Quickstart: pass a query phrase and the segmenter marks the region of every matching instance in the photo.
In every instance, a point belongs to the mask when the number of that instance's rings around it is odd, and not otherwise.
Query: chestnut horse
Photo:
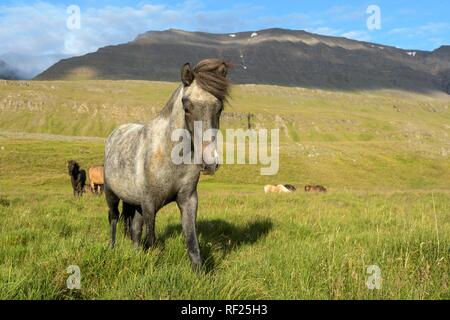
[[[93,166],[88,169],[88,173],[90,188],[91,192],[95,194],[101,194],[103,188],[104,182],[104,166]]]
[[[324,187],[320,185],[306,185],[304,189],[306,193],[307,192],[327,192],[327,189]]]

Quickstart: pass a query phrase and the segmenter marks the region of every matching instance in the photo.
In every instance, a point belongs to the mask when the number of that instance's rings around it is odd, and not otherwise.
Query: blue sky
[[[14,53],[29,55],[52,57],[46,64],[57,56],[69,56],[85,54],[106,45],[123,43],[132,40],[139,34],[149,30],[161,30],[173,28],[195,31],[230,33],[241,31],[250,31],[275,27],[304,30],[320,34],[338,36],[390,45],[407,49],[432,50],[442,45],[450,45],[450,0],[433,1],[413,0],[328,1],[299,0],[295,1],[240,1],[230,0],[222,1],[202,0],[170,1],[71,0],[53,1],[1,0],[0,5],[0,58],[12,61]],[[366,23],[369,16],[365,11],[369,5],[377,5],[381,11],[381,30],[368,30]],[[68,16],[67,9],[68,5],[78,5],[81,10],[81,29],[69,30],[66,25]]]

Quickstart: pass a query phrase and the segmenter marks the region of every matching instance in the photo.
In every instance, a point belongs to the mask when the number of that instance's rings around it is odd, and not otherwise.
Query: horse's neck
[[[185,114],[183,108],[182,102],[183,90],[183,86],[179,86],[174,92],[169,100],[166,105],[161,112],[159,117],[162,119],[167,121],[168,134],[171,135],[172,131],[176,129],[185,129]]]
[[[162,121],[157,126],[161,126],[161,130],[164,131],[164,135],[162,138],[161,144],[169,148],[180,142],[178,141],[172,141],[172,134],[174,130],[181,129],[186,129],[185,113],[182,102],[183,93],[184,87],[180,86],[172,95],[166,105],[160,113],[158,121]],[[188,171],[192,173],[200,174],[199,166],[194,165],[189,166],[181,166],[179,170]],[[167,153],[168,157],[171,153]]]

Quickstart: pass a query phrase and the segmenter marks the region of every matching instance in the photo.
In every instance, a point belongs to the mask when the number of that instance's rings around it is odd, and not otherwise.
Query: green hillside
[[[0,299],[341,299],[449,299],[450,245],[450,98],[444,95],[428,96],[396,91],[339,92],[268,86],[235,86],[221,124],[222,128],[247,128],[247,115],[252,113],[252,128],[281,128],[280,172],[274,176],[261,176],[257,165],[223,165],[215,177],[201,177],[198,225],[200,246],[204,260],[204,272],[198,275],[191,272],[183,240],[177,208],[173,203],[162,210],[157,217],[157,247],[148,253],[134,250],[131,243],[120,234],[116,250],[108,250],[108,225],[106,204],[103,198],[87,194],[81,199],[73,198],[65,161],[76,158],[84,168],[103,161],[104,138],[119,124],[132,121],[145,122],[152,118],[164,104],[177,84],[136,81],[0,82],[0,249]],[[291,183],[298,187],[298,192],[284,195],[264,195],[263,186],[268,183]],[[69,291],[66,286],[67,266],[77,264],[82,272],[81,290]],[[369,265],[380,266],[383,281],[381,290],[369,290],[366,285]],[[330,190],[327,194],[305,194],[301,188],[308,183],[323,184]]]
[[[309,182],[320,182],[333,188],[448,189],[450,179],[450,97],[445,95],[427,96],[397,91],[339,92],[268,86],[245,85],[234,87],[231,100],[222,119],[221,128],[247,128],[247,115],[252,113],[251,124],[253,128],[279,128],[282,142],[280,172],[276,179],[259,176],[259,167],[231,165],[220,172],[216,181],[261,184],[275,180],[301,184]],[[73,136],[105,137],[118,125],[129,122],[146,122],[153,118],[167,101],[177,84],[136,81],[71,81],[65,82],[0,82],[0,132],[7,137],[20,136],[10,132],[33,133]]]

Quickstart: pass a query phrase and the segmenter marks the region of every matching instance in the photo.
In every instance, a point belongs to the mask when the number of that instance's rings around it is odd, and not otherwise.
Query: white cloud
[[[14,54],[31,57],[34,64],[37,56],[46,56],[44,69],[55,62],[56,55],[81,55],[94,51],[103,46],[119,44],[133,40],[138,35],[151,30],[160,30],[174,28],[215,32],[228,32],[232,29],[238,31],[245,25],[245,21],[236,17],[236,13],[232,11],[202,11],[201,3],[189,0],[172,6],[144,4],[136,7],[124,6],[108,6],[101,8],[89,8],[85,10],[81,9],[81,28],[76,30],[69,30],[67,26],[68,15],[66,6],[49,4],[44,2],[38,2],[30,5],[0,6],[0,56],[6,55],[10,57]],[[22,61],[22,67],[28,69],[27,73],[34,73],[38,71],[30,72],[33,68]],[[253,10],[249,7],[240,7],[240,14]],[[48,59],[49,55],[55,58]],[[18,59],[8,59],[12,61]]]
[[[137,35],[150,30],[157,30],[175,28],[194,30],[199,29],[207,31],[229,31],[229,28],[237,28],[245,21],[238,19],[232,11],[201,11],[201,5],[194,1],[186,1],[180,4],[173,6],[147,4],[136,7],[129,7],[107,6],[103,8],[92,8],[85,10],[81,9],[81,28],[77,30],[69,30],[66,25],[68,14],[65,6],[48,4],[41,2],[31,5],[12,6],[8,7],[0,6],[0,14],[2,18],[0,22],[0,55],[9,52],[17,52],[29,54],[64,54],[79,55],[94,51],[100,47],[107,45],[117,44],[133,40]]]
[[[414,27],[404,27],[391,29],[387,34],[396,35],[400,35],[413,38],[419,36],[429,35],[434,34],[441,34],[444,32],[450,32],[450,23],[446,22],[434,22]]]
[[[77,30],[69,30],[66,25],[68,15],[66,6],[49,4],[44,2],[39,2],[31,5],[5,6],[0,6],[0,14],[2,18],[0,22],[0,55],[9,52],[18,52],[23,54],[42,55],[54,54],[79,55],[94,51],[100,47],[122,43],[133,40],[137,35],[150,30],[158,30],[172,28],[230,33],[249,29],[250,20],[253,27],[265,28],[269,26],[302,29],[315,33],[338,36],[343,35],[350,38],[366,40],[370,37],[366,33],[359,31],[348,32],[327,26],[327,20],[336,19],[345,12],[347,18],[355,18],[364,11],[352,11],[346,7],[332,7],[326,12],[314,14],[294,13],[283,16],[271,16],[257,15],[263,8],[256,6],[241,5],[227,10],[205,10],[200,2],[189,0],[172,6],[144,4],[136,7],[126,6],[108,6],[101,8],[89,8],[85,10],[81,7],[81,28]]]
[[[448,45],[448,41],[446,35],[450,33],[450,23],[446,22],[433,22],[414,27],[407,27],[395,28],[388,31],[387,35],[395,38],[400,37],[403,39],[408,39],[409,41],[413,41],[416,39],[422,39],[421,44],[422,46],[433,47],[435,48],[447,43]]]
[[[3,16],[0,20],[0,43],[2,43],[0,54],[7,52],[38,52],[42,54],[51,53],[49,50],[62,51],[55,44],[60,41],[63,34],[61,30],[65,25],[65,14],[61,13],[61,8],[40,2],[32,6],[0,7],[0,14]]]
[[[327,17],[328,20],[332,20],[337,22],[354,21],[363,21],[367,18],[366,11],[366,7],[361,6],[355,7],[347,5],[337,5],[331,7],[322,14],[322,15]]]
[[[365,42],[371,41],[371,37],[368,31],[364,30],[355,30],[353,31],[345,32],[340,35],[340,36],[351,39],[361,41],[367,41]]]
[[[339,36],[342,32],[343,31],[339,29],[335,29],[327,27],[319,27],[317,28],[307,28],[306,30],[309,32],[318,34],[322,35],[331,36]]]

